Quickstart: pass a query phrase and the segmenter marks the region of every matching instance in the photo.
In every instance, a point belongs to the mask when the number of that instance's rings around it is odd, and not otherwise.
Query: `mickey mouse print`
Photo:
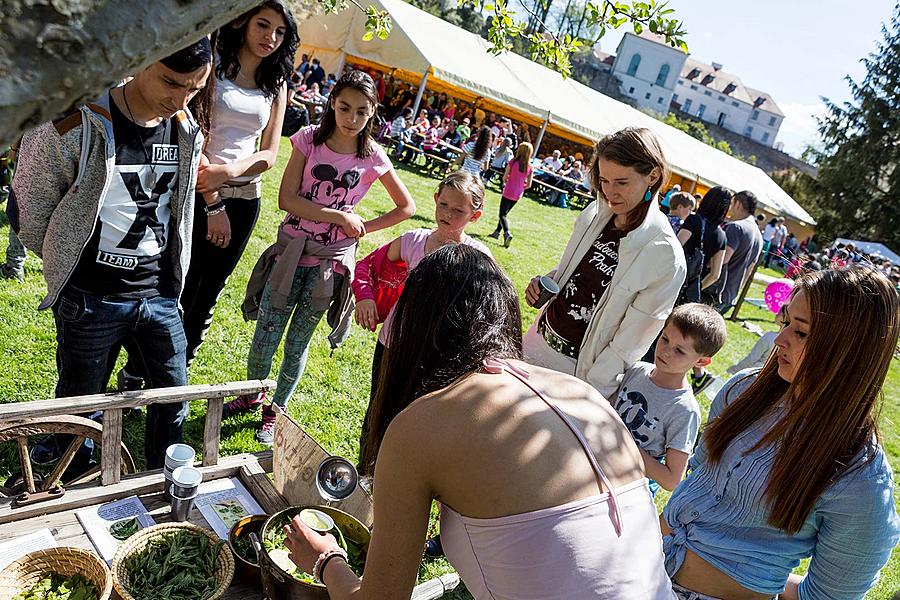
[[[316,146],[312,141],[318,125],[314,125],[299,130],[291,139],[294,148],[304,155],[306,159],[299,192],[301,196],[321,206],[340,211],[353,212],[354,208],[365,195],[374,182],[392,168],[389,158],[381,147],[373,142],[372,153],[361,159],[355,154],[341,154],[330,149],[325,142]],[[341,227],[335,224],[311,220],[288,214],[282,225],[283,231],[292,238],[305,237],[326,246],[348,238]],[[300,266],[312,266],[318,264],[317,258],[304,256]]]

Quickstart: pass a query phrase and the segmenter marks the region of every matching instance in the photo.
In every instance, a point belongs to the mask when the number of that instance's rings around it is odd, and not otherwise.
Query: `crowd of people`
[[[272,444],[276,404],[285,407],[303,375],[312,334],[326,316],[332,349],[343,343],[354,324],[379,334],[373,350],[370,401],[361,432],[359,470],[374,477],[375,522],[363,579],[352,573],[336,540],[295,521],[285,528],[292,561],[324,583],[331,599],[408,597],[416,581],[433,500],[441,505],[439,547],[477,599],[860,599],[871,587],[900,537],[890,466],[876,431],[877,402],[900,335],[900,296],[881,268],[852,264],[799,272],[771,351],[760,368],[738,372],[715,397],[704,428],[694,386],[728,337],[721,313],[731,303],[763,249],[753,192],[710,189],[696,208],[676,192],[660,210],[670,166],[650,130],[627,128],[598,140],[587,162],[573,156],[595,198],[580,214],[556,267],[518,292],[486,247],[464,231],[484,215],[486,150],[497,145],[505,159],[498,228],[510,245],[509,212],[535,177],[531,144],[494,131],[480,118],[439,93],[411,126],[426,134],[437,125],[463,142],[461,168],[442,178],[431,199],[412,197],[375,135],[385,86],[360,70],[348,69],[332,84],[320,120],[290,135],[291,152],[277,195],[283,217],[274,243],[260,255],[246,288],[242,314],[257,323],[247,359],[247,379],[268,378],[278,346],[285,345],[273,398],[264,393],[233,399],[223,415],[259,412],[258,441]],[[39,308],[54,311],[59,397],[102,392],[123,346],[130,356],[119,383],[128,388],[181,386],[259,214],[260,175],[274,166],[290,90],[298,27],[281,0],[267,0],[231,24],[148,67],[87,105],[27,133],[21,141],[9,210],[16,234],[43,262],[48,291]],[[161,467],[164,448],[181,440],[187,404],[148,406],[145,445],[148,468]],[[412,229],[357,261],[359,238],[405,221],[433,199],[435,227]],[[394,203],[390,210],[366,221],[355,212],[377,180]],[[412,112],[406,100],[392,104],[391,130],[405,131]],[[328,82],[315,58],[302,73],[306,86]],[[519,298],[540,311],[523,336]],[[652,501],[659,486],[673,491],[661,516]],[[811,559],[806,576],[791,573],[805,559]]]

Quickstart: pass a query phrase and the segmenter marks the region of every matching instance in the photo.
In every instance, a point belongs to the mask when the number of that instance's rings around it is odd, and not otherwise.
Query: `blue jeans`
[[[146,375],[147,388],[173,387],[187,385],[185,361],[186,340],[176,300],[172,298],[122,299],[98,296],[68,288],[63,291],[53,310],[57,329],[57,364],[59,379],[56,389],[56,397],[104,393],[121,346],[126,343]],[[189,411],[187,402],[147,406],[145,452],[147,467],[151,469],[163,467],[166,447],[182,441],[182,427]]]
[[[283,408],[293,393],[305,368],[310,340],[315,329],[327,310],[314,311],[311,306],[312,293],[319,275],[320,266],[305,267],[299,266],[296,271],[285,309],[279,310],[272,307],[270,298],[271,290],[267,283],[262,294],[254,336],[248,358],[247,373],[248,379],[266,379],[270,374],[274,355],[287,327],[284,348],[284,355],[279,374],[273,402]],[[341,287],[344,276],[335,272],[333,281],[335,292]]]
[[[9,242],[6,252],[6,266],[12,271],[19,273],[23,272],[26,259],[26,250],[14,231],[12,227],[10,227],[8,236]]]

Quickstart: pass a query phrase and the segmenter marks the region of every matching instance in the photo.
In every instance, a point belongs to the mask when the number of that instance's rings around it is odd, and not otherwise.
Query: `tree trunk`
[[[0,0],[0,107],[0,147],[12,143],[26,130],[95,97],[128,75],[193,42],[258,4],[256,0]]]

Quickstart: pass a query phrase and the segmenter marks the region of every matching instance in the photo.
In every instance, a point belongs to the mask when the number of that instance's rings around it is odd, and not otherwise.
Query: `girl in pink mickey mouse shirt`
[[[248,358],[248,379],[263,379],[269,376],[274,354],[286,329],[284,354],[273,402],[284,408],[304,370],[310,339],[321,318],[336,305],[353,308],[348,285],[353,272],[357,239],[365,234],[397,224],[415,214],[415,204],[384,151],[371,137],[378,94],[372,79],[360,70],[343,75],[334,87],[320,124],[304,128],[291,137],[293,151],[283,176],[279,193],[279,207],[288,212],[279,231],[278,242],[264,254],[254,271],[254,276],[268,257],[271,261],[256,309],[257,325]],[[396,207],[371,221],[365,221],[352,211],[376,180],[381,181]],[[265,394],[240,397],[226,406],[226,415],[255,409],[265,402]],[[275,414],[271,406],[264,406],[262,425],[256,436],[260,442],[272,444]],[[329,312],[329,320],[334,330],[329,338],[333,347],[342,340]]]

